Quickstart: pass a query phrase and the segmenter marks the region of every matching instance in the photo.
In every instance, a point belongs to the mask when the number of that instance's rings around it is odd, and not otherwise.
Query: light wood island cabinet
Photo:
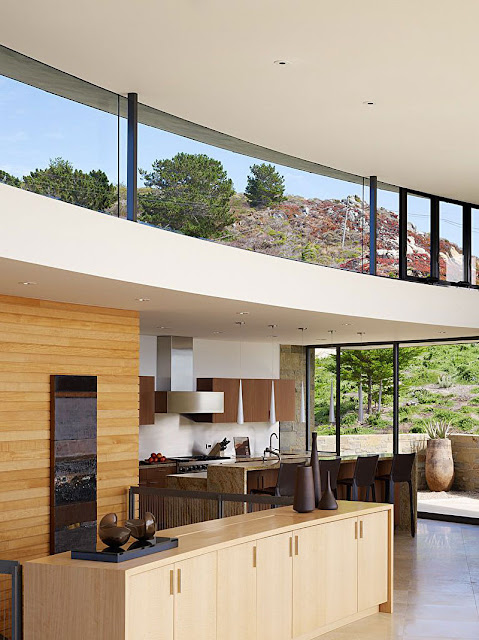
[[[288,507],[195,524],[161,532],[179,538],[179,548],[117,565],[71,560],[68,554],[60,554],[26,563],[24,568],[25,588],[25,640],[79,640],[87,637],[93,640],[275,640],[310,640],[330,630],[379,611],[392,612],[392,585],[393,519],[392,505],[340,501],[338,511],[315,511],[309,514],[298,514]]]

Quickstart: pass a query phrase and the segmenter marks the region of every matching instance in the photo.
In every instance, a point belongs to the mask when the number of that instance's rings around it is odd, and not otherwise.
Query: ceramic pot
[[[322,510],[334,510],[338,508],[338,505],[335,497],[330,485],[330,473],[328,470],[327,474],[326,485],[323,489],[322,496],[318,508]]]
[[[315,495],[313,479],[313,472],[311,466],[298,466],[296,470],[296,479],[294,496],[293,509],[299,513],[305,513],[313,511],[315,507]]]
[[[431,439],[427,441],[426,460],[425,474],[428,487],[431,491],[450,491],[454,480],[454,462],[453,462],[451,441],[447,438],[443,439]]]
[[[317,443],[317,433],[313,431],[312,435],[311,456],[311,462],[310,464],[312,469],[314,489],[315,499],[315,506],[318,507],[321,497],[321,490],[320,473],[318,456]]]

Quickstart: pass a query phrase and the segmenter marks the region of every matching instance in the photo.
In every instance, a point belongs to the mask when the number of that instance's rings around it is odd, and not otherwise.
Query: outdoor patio
[[[417,507],[419,513],[423,513],[438,514],[473,518],[477,518],[479,523],[479,492],[465,491],[434,492],[428,491],[418,491]]]

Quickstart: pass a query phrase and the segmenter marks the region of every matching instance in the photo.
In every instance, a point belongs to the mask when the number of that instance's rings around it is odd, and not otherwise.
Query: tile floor
[[[418,532],[415,540],[405,533],[398,533],[395,537],[395,590],[394,605],[395,611],[393,615],[379,613],[322,636],[320,640],[387,640],[391,639],[414,640],[479,640],[479,526],[420,520],[418,524]]]

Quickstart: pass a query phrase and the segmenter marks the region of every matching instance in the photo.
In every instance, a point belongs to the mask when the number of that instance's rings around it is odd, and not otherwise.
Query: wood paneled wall
[[[116,511],[120,519],[126,518],[127,488],[138,483],[139,376],[139,320],[137,312],[76,305],[0,295],[0,558],[25,560],[49,554],[50,374],[96,375],[98,379],[98,518],[110,511]]]

